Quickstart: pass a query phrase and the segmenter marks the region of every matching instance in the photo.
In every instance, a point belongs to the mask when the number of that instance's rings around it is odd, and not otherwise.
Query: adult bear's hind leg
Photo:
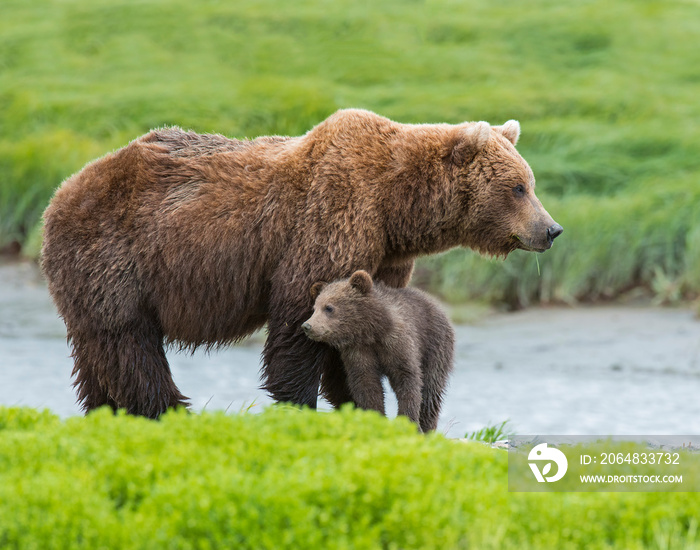
[[[85,413],[108,404],[113,410],[117,410],[117,404],[109,395],[107,380],[108,372],[116,367],[116,355],[113,347],[104,333],[98,334],[73,334],[69,333],[69,340],[72,346],[72,356],[74,360],[74,366],[72,374],[74,378],[73,387],[77,389],[78,402]]]
[[[102,330],[86,334],[70,333],[73,348],[75,385],[78,391],[78,399],[86,413],[102,405],[110,405],[113,409],[124,408],[131,414],[155,418],[170,408],[188,405],[187,398],[181,394],[173,381],[162,343],[162,337],[154,328],[142,325],[140,329],[113,331]]]

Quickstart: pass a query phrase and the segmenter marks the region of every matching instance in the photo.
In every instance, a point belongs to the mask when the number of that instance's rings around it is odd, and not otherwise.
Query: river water
[[[455,326],[457,338],[455,368],[438,428],[452,437],[463,437],[466,432],[509,419],[512,430],[520,434],[700,435],[700,324],[690,309],[610,306],[571,309],[565,308],[534,309],[516,313],[487,315],[473,324]],[[36,266],[30,263],[0,263],[0,404],[48,408],[62,416],[80,414],[71,385],[72,360],[65,339],[65,327],[58,317]],[[191,398],[194,410],[226,409],[233,413],[242,409],[260,410],[272,401],[259,388],[259,372],[263,338],[262,332],[244,344],[212,352],[183,353],[170,350],[168,356],[175,380],[182,392]],[[387,397],[388,411],[395,413],[396,404],[392,394]]]

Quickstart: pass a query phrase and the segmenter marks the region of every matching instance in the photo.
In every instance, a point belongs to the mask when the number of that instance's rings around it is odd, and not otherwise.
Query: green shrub
[[[60,421],[48,413],[28,409],[0,408],[0,549],[118,548],[256,548],[440,548],[697,548],[696,518],[700,516],[700,501],[691,493],[536,494],[507,492],[507,454],[482,445],[453,442],[438,434],[420,435],[406,419],[388,420],[374,413],[345,409],[336,413],[320,413],[288,407],[270,407],[260,414],[168,413],[158,422],[104,411]]]

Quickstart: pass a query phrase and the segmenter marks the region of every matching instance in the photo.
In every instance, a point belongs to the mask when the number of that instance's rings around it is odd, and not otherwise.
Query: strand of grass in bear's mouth
[[[538,276],[541,277],[541,273],[539,261],[539,255],[535,254],[536,265],[537,265]],[[517,241],[522,242],[522,241],[517,235],[513,235],[513,238]]]

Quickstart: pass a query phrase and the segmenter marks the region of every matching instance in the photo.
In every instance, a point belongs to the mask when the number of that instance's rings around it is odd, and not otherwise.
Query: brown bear
[[[380,283],[374,284],[367,271],[358,270],[349,278],[328,284],[318,283],[312,287],[312,295],[315,299],[313,314],[301,327],[311,340],[325,343],[338,350],[345,370],[351,397],[358,407],[385,413],[382,377],[387,377],[397,397],[399,415],[404,415],[417,424],[423,432],[436,429],[444,393],[453,366],[454,344],[454,332],[444,312],[424,293],[414,288],[392,288]]]
[[[276,399],[315,407],[319,391],[335,406],[352,400],[338,352],[307,338],[299,327],[310,315],[313,302],[308,290],[315,281],[333,281],[362,269],[389,286],[402,287],[409,283],[415,258],[460,246],[503,257],[517,248],[543,252],[562,231],[535,196],[533,172],[514,147],[520,132],[516,120],[492,128],[486,122],[425,125],[401,124],[363,110],[341,110],[300,137],[263,137],[246,141],[167,128],[156,130],[93,162],[62,183],[46,211],[42,261],[50,292],[67,327],[73,353],[75,383],[85,411],[106,404],[152,418],[186,401],[173,382],[163,344],[184,348],[215,347],[240,340],[267,323],[268,335],[263,353],[263,387]]]

